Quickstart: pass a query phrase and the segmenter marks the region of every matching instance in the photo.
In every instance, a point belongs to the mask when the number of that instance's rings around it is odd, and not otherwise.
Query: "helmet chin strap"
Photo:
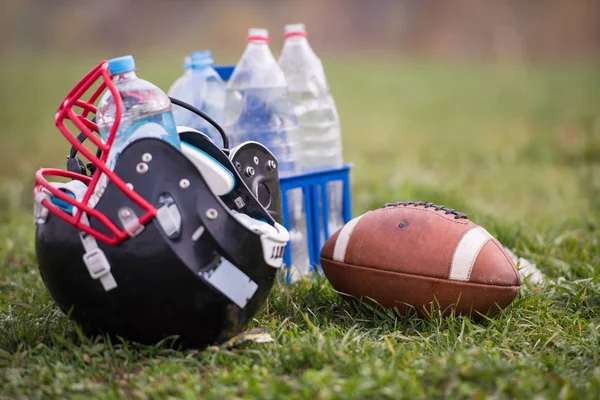
[[[212,270],[200,273],[205,280],[217,290],[227,297],[239,307],[243,309],[252,298],[259,286],[247,275],[225,257],[222,257],[220,264]],[[267,265],[276,268],[280,268],[283,264],[283,259],[285,248],[290,238],[288,231],[278,223],[272,226],[265,222],[251,217],[245,214],[232,210],[233,217],[247,229],[260,236],[263,258]]]
[[[98,279],[106,292],[110,291],[118,286],[111,272],[111,266],[105,254],[98,246],[96,239],[92,236],[82,231],[81,231],[79,235],[85,251],[83,258],[84,262],[92,279]],[[82,217],[82,223],[90,225],[85,212]]]
[[[100,281],[105,291],[110,291],[118,286],[111,272],[111,266],[104,252],[100,249],[96,240],[93,236],[80,230],[79,236],[85,252],[83,256],[83,261],[86,266],[91,277]],[[87,190],[87,186],[82,182],[77,180],[73,180],[67,183],[53,182],[50,184],[58,189],[66,192],[74,196],[77,201],[81,201]],[[65,211],[74,214],[78,211],[70,205],[57,202],[59,199],[52,197],[50,193],[45,192],[41,192],[42,196],[36,196],[35,201],[35,210],[45,210],[44,214],[47,215],[48,211],[41,203],[41,198],[47,198]],[[84,212],[81,218],[82,223],[89,226],[89,220]]]

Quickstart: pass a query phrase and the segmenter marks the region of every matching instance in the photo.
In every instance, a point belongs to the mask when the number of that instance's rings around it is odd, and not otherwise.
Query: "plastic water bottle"
[[[185,84],[187,77],[191,72],[191,58],[189,54],[184,57],[183,66],[183,75],[177,78],[171,86],[168,91],[168,95],[171,97],[177,98],[181,90],[181,86]]]
[[[311,47],[307,39],[307,33],[304,24],[287,24],[284,29],[284,45],[278,62],[284,72],[288,85],[299,129],[300,164],[303,172],[309,172],[321,169],[341,168],[343,164],[340,123],[339,116],[332,96],[329,89],[322,63]],[[328,229],[330,236],[344,224],[342,207],[343,203],[343,189],[342,182],[330,182],[327,187],[328,195]],[[324,240],[324,232],[320,233]]]
[[[214,63],[211,52],[207,50],[202,51],[192,52],[189,56],[189,65],[187,71],[184,64],[184,75],[177,79],[168,91],[169,96],[185,102],[203,111],[219,124],[223,125],[226,93],[226,85],[213,67]],[[172,109],[176,125],[190,127],[206,134],[218,145],[222,145],[222,137],[214,127],[201,117],[181,107],[176,106]]]
[[[253,28],[248,31],[247,46],[228,82],[225,116],[225,127],[235,146],[246,141],[256,141],[266,146],[277,158],[280,177],[299,174],[297,127],[296,119],[289,96],[287,83],[284,74],[271,52],[269,46],[269,35],[267,30]],[[309,262],[305,220],[303,213],[301,188],[288,193],[289,213],[288,217],[291,238],[292,264],[295,268],[306,271],[310,268]]]
[[[284,74],[269,49],[269,37],[267,29],[250,29],[247,39],[248,44],[241,58],[228,81],[225,125],[235,145],[239,144],[245,141],[257,141],[268,147],[278,160],[280,168],[280,176],[296,174],[300,171],[297,158],[297,131],[296,120],[289,97],[288,89]]]
[[[107,159],[107,165],[111,170],[115,167],[117,159],[124,148],[132,142],[138,139],[150,137],[159,138],[179,149],[181,145],[172,113],[170,100],[164,92],[153,84],[137,77],[135,62],[131,55],[109,60],[108,67],[114,84],[122,99],[122,112],[120,124]],[[106,91],[99,103],[96,115],[96,119],[101,139],[106,142],[115,121],[116,113],[116,103],[111,91]],[[93,204],[99,199],[107,184],[104,174],[96,187],[96,194],[90,199]]]

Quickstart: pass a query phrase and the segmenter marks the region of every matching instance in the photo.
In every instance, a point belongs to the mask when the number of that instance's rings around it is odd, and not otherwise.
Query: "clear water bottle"
[[[169,96],[185,102],[203,111],[219,124],[223,125],[226,93],[226,85],[214,68],[214,62],[211,52],[207,50],[202,51],[192,52],[189,56],[189,67],[187,71],[184,64],[184,75],[177,79],[168,91]],[[216,129],[203,118],[181,107],[176,106],[172,109],[176,125],[190,127],[206,134],[218,145],[222,145],[222,137]]]
[[[342,148],[339,116],[327,82],[322,63],[311,47],[307,39],[307,33],[304,24],[287,24],[285,28],[284,35],[285,39],[282,51],[278,62],[284,72],[288,85],[299,130],[300,166],[303,172],[309,172],[321,169],[339,168],[343,165]],[[330,236],[344,224],[342,209],[343,201],[343,187],[341,182],[330,182],[327,187],[328,193],[328,229]]]
[[[252,140],[264,144],[277,157],[280,167],[280,175],[291,175],[300,172],[297,157],[297,131],[296,120],[289,97],[288,89],[284,74],[270,51],[268,31],[264,29],[250,29],[247,39],[248,44],[240,60],[236,66],[228,82],[225,124],[235,145]]]
[[[177,98],[181,90],[181,86],[185,84],[188,76],[191,72],[191,58],[189,54],[184,57],[183,66],[183,74],[175,80],[175,81],[171,86],[168,91],[168,95],[172,97]],[[175,114],[175,109],[174,112]]]
[[[227,84],[227,97],[225,115],[225,127],[235,146],[246,141],[254,141],[264,144],[278,159],[280,177],[299,174],[297,126],[296,119],[289,96],[287,83],[284,74],[270,51],[268,30],[252,28],[248,33],[246,49],[234,70]],[[295,268],[307,271],[310,267],[309,263],[306,230],[306,223],[303,213],[301,189],[288,192],[289,213],[288,217],[291,239],[292,263]]]
[[[137,139],[152,137],[162,139],[180,150],[180,140],[171,110],[171,102],[167,95],[159,88],[153,84],[137,77],[135,62],[131,55],[109,60],[108,67],[116,88],[122,99],[122,113],[119,126],[107,160],[107,166],[112,170],[115,166],[119,155],[126,146]],[[107,141],[116,116],[116,103],[111,91],[106,91],[99,103],[96,115],[96,120],[101,138],[105,142]],[[107,184],[104,174],[96,187],[96,192],[91,201],[94,205],[102,194]]]

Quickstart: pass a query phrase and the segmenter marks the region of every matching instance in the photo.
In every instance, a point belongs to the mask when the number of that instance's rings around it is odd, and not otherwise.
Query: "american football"
[[[351,220],[335,233],[325,244],[321,253],[321,262],[325,275],[335,289],[348,298],[373,300],[385,307],[396,307],[402,314],[412,309],[422,316],[428,316],[430,311],[438,309],[446,315],[453,310],[458,314],[464,314],[476,318],[482,314],[496,312],[510,304],[520,291],[520,277],[514,263],[500,243],[483,228],[468,219],[466,215],[455,210],[425,202],[400,202],[386,205],[380,209],[370,211]]]

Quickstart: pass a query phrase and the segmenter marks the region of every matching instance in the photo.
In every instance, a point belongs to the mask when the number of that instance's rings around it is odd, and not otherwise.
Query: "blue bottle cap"
[[[193,68],[200,68],[210,66],[212,66],[214,63],[211,52],[208,50],[202,50],[200,51],[195,51],[190,54],[190,63]]]
[[[130,55],[112,59],[108,61],[108,65],[109,71],[112,75],[119,74],[136,70],[135,62],[133,56]]]

